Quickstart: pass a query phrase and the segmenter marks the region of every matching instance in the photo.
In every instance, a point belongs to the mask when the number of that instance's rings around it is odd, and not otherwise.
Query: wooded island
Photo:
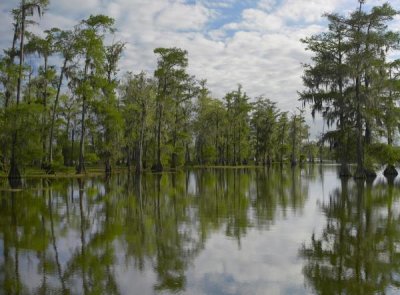
[[[21,170],[27,167],[36,167],[50,174],[74,166],[77,174],[85,174],[87,165],[96,166],[102,164],[106,173],[110,173],[115,165],[126,166],[140,174],[145,168],[157,172],[176,169],[188,165],[269,165],[274,162],[295,164],[316,158],[329,157],[341,163],[340,175],[363,178],[374,175],[377,165],[386,165],[385,175],[398,175],[394,166],[400,159],[400,150],[394,146],[400,125],[399,99],[400,89],[398,52],[400,39],[399,32],[390,31],[389,24],[398,13],[388,4],[374,7],[367,12],[361,0],[358,7],[348,15],[326,14],[327,28],[325,32],[301,40],[312,55],[312,63],[304,65],[304,90],[298,93],[305,107],[311,106],[313,115],[319,112],[330,127],[317,141],[309,140],[309,127],[305,122],[305,108],[290,111],[279,110],[274,101],[265,97],[249,97],[240,85],[222,98],[213,97],[205,81],[188,74],[188,52],[180,48],[156,48],[157,65],[153,74],[143,72],[119,72],[119,63],[124,51],[124,40],[110,42],[115,32],[114,19],[104,15],[92,15],[67,30],[53,28],[36,35],[29,30],[35,25],[34,19],[42,16],[49,4],[49,0],[22,0],[12,11],[13,17],[11,47],[4,50],[0,58],[0,166],[14,185],[21,183]],[[39,66],[27,62],[27,55],[39,62]],[[358,165],[352,174],[349,168],[349,164],[354,162]]]

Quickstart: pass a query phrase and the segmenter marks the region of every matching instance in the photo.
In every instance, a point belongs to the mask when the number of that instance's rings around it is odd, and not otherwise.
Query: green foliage
[[[392,50],[397,50],[400,39],[400,34],[389,30],[388,25],[398,13],[388,3],[374,7],[369,11],[364,11],[364,1],[360,1],[359,7],[347,16],[336,14],[325,14],[328,21],[328,31],[302,40],[308,50],[313,53],[312,64],[305,64],[303,80],[306,90],[299,94],[302,102],[311,104],[313,114],[319,111],[329,126],[336,125],[337,131],[335,141],[335,147],[343,166],[353,159],[349,155],[355,153],[359,175],[364,175],[364,166],[372,166],[375,157],[368,152],[373,141],[377,142],[386,135],[389,145],[393,144],[396,131],[399,120],[399,92],[396,88],[398,60],[390,61],[387,53]],[[389,155],[387,161],[393,161]],[[352,144],[355,137],[356,146]]]
[[[13,134],[17,133],[18,135],[16,145],[16,155],[20,164],[31,165],[43,156],[40,143],[41,133],[41,121],[40,119],[43,112],[43,107],[39,104],[28,104],[24,103],[17,106],[11,106],[7,108],[7,111],[0,112],[0,121],[2,126],[1,133],[2,137],[6,142],[6,139],[11,138]],[[11,148],[10,142],[6,147]]]
[[[394,165],[400,162],[400,148],[398,147],[394,147],[390,145],[381,143],[374,143],[369,146],[367,151],[368,155],[368,156],[371,160],[369,161],[373,161],[378,163],[381,165]]]
[[[117,163],[135,167],[137,171],[151,167],[159,171],[166,167],[175,169],[188,164],[242,165],[247,163],[268,164],[275,162],[313,160],[321,152],[330,154],[322,142],[328,142],[339,161],[347,163],[354,161],[370,167],[375,161],[390,163],[397,161],[396,153],[390,149],[381,155],[373,145],[386,137],[390,147],[395,143],[399,124],[399,60],[388,61],[387,50],[396,50],[400,35],[389,30],[387,24],[397,13],[386,3],[367,12],[359,9],[347,16],[327,13],[328,31],[301,40],[312,53],[312,63],[305,65],[303,80],[306,87],[299,99],[312,106],[312,113],[320,112],[330,128],[319,143],[309,142],[309,128],[306,124],[303,111],[281,112],[272,100],[262,97],[250,98],[239,84],[236,90],[226,93],[222,99],[212,97],[204,80],[198,80],[188,73],[188,52],[180,48],[156,48],[157,63],[153,76],[143,72],[137,74],[129,73],[119,76],[119,61],[125,48],[122,40],[107,45],[108,36],[115,31],[113,18],[103,15],[92,15],[80,22],[70,30],[51,29],[37,35],[25,31],[26,41],[23,46],[25,55],[40,58],[39,71],[33,71],[22,59],[21,96],[16,108],[19,73],[17,43],[22,41],[18,29],[22,20],[21,6],[13,11],[15,40],[13,47],[5,50],[0,60],[0,100],[1,122],[0,139],[1,143],[0,156],[2,167],[10,167],[12,150],[16,152],[18,163],[25,166],[43,166],[49,162],[59,169],[61,164],[69,166],[77,165],[79,171],[83,172],[85,163],[97,164],[101,162],[109,168]],[[27,10],[40,7],[40,14],[49,1],[27,1]],[[61,65],[48,64],[56,54],[62,57]],[[12,140],[15,133],[18,147],[13,149]],[[30,15],[26,15],[26,25],[32,25]]]
[[[86,163],[93,165],[99,164],[97,163],[100,161],[100,157],[95,153],[89,152],[87,154],[86,152],[85,159]]]
[[[262,97],[259,97],[254,105],[254,111],[252,115],[251,124],[252,129],[253,141],[254,148],[256,161],[261,162],[267,162],[276,153],[278,134],[277,121],[279,113],[276,107],[276,103]]]

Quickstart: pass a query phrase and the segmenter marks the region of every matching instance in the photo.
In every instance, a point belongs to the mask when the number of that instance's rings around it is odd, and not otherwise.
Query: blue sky
[[[278,102],[278,106],[285,110],[293,110],[299,105],[297,91],[302,89],[302,69],[301,64],[309,61],[310,57],[299,40],[307,36],[321,32],[325,29],[324,21],[321,15],[325,12],[346,12],[357,7],[358,0],[222,0],[218,1],[205,0],[50,0],[50,7],[37,26],[30,29],[37,32],[53,26],[69,29],[80,20],[92,14],[102,13],[115,17],[118,30],[113,39],[127,42],[125,53],[121,63],[121,72],[126,71],[139,72],[143,70],[152,73],[156,64],[156,57],[152,50],[157,47],[181,47],[189,51],[189,72],[200,79],[206,79],[214,97],[222,97],[226,92],[236,89],[238,83],[242,84],[244,90],[252,97],[264,95]],[[19,1],[15,0],[1,0],[0,5],[0,47],[5,48],[11,45],[11,20],[9,12]],[[385,3],[380,0],[366,0],[369,6]],[[400,0],[390,0],[390,4],[396,8],[400,8]],[[400,30],[400,22],[398,18],[392,25],[392,29]]]

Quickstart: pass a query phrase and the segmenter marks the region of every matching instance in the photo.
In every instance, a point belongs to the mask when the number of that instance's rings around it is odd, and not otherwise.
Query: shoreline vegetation
[[[69,29],[52,28],[34,35],[35,16],[44,17],[50,0],[20,0],[11,12],[12,24],[11,47],[4,49],[0,57],[0,166],[12,187],[20,187],[22,174],[45,175],[62,174],[71,177],[101,172],[90,168],[102,164],[102,173],[108,175],[123,166],[138,174],[149,170],[153,172],[172,171],[187,166],[238,166],[251,164],[268,166],[276,162],[286,162],[292,167],[317,158],[333,160],[340,163],[340,176],[364,179],[376,176],[376,166],[386,166],[384,176],[397,176],[395,165],[400,162],[400,148],[394,145],[399,137],[400,115],[400,60],[389,59],[400,49],[400,34],[390,30],[390,23],[399,13],[387,3],[373,7],[367,6],[363,0],[354,1],[358,5],[346,15],[334,13],[324,15],[328,25],[324,32],[299,40],[311,54],[310,64],[303,64],[303,90],[297,95],[303,106],[290,111],[280,110],[274,100],[263,96],[249,97],[241,85],[219,98],[213,96],[205,80],[191,75],[188,70],[189,52],[180,48],[154,48],[156,60],[155,73],[137,72],[120,73],[119,66],[125,49],[125,40],[115,40],[115,20],[105,15],[90,15]],[[310,128],[306,123],[307,106],[313,115],[320,114],[328,128],[316,139],[310,138]],[[20,171],[24,166],[39,169],[44,173]],[[356,169],[350,172],[349,163],[356,163]]]
[[[39,168],[28,168],[21,171],[21,179],[39,179],[41,178],[46,179],[77,178],[106,177],[118,174],[135,174],[135,169],[129,169],[128,167],[116,166],[113,170],[111,174],[106,173],[102,166],[96,166],[92,167],[87,167],[86,172],[81,174],[77,174],[75,168],[70,167],[65,169],[53,171],[53,173],[49,174],[45,171]],[[293,169],[290,162],[289,161],[282,163],[278,162],[274,162],[269,165],[258,165],[254,163],[243,165],[188,165],[173,169],[165,169],[161,172],[154,172],[149,168],[143,169],[142,173],[150,173],[154,174],[161,173],[176,173],[183,172],[189,169],[191,170],[202,169],[278,169]],[[298,167],[302,169],[310,165],[317,166],[333,166],[340,167],[341,164],[334,161],[327,160],[322,162],[317,161],[315,162],[304,162],[299,164]],[[0,179],[8,179],[8,173],[0,170]],[[352,163],[348,166],[353,168],[350,170],[355,170],[357,165],[356,163]],[[382,173],[384,172],[383,167],[381,167]]]

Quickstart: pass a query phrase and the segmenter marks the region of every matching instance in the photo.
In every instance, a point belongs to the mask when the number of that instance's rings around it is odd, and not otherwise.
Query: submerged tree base
[[[383,171],[384,176],[388,177],[391,176],[397,176],[398,174],[398,173],[394,165],[387,165],[386,169],[385,167],[384,173]]]
[[[86,174],[86,169],[84,165],[80,164],[78,164],[78,166],[76,168],[76,174]]]
[[[374,170],[370,169],[365,169],[365,174],[368,179],[373,179],[377,177],[377,173]]]
[[[353,177],[356,179],[372,179],[376,178],[377,175],[375,171],[371,169],[365,168],[359,169],[361,168],[357,168],[357,169]]]
[[[165,169],[163,169],[163,165],[160,163],[156,163],[158,164],[154,164],[151,168],[151,171],[154,172],[161,172]]]
[[[106,162],[105,167],[105,174],[107,175],[111,175],[112,172],[112,168],[110,163],[108,162]]]
[[[51,164],[49,163],[44,162],[43,164],[42,162],[41,169],[43,170],[47,173],[45,174],[55,174],[55,171]]]
[[[340,168],[339,174],[340,178],[347,178],[352,176],[351,172],[348,165],[346,164],[342,164]]]
[[[11,165],[11,168],[9,173],[8,178],[9,183],[12,188],[18,188],[22,186],[21,174],[17,166],[15,165]]]

